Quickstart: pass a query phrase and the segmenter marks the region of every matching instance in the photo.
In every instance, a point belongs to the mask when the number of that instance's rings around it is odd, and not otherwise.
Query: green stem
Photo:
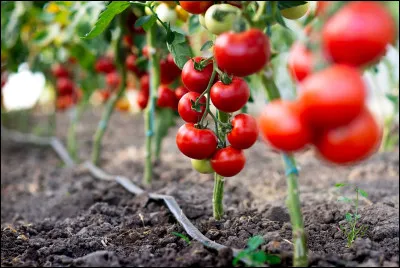
[[[145,144],[146,149],[145,164],[143,182],[146,185],[150,185],[152,180],[152,142],[152,138],[154,134],[154,125],[155,107],[157,96],[157,90],[159,86],[160,82],[160,61],[159,56],[156,52],[156,42],[157,26],[153,25],[147,33],[147,43],[151,51],[155,52],[150,54],[149,64],[150,68],[149,72],[150,74],[150,102],[146,109],[144,114],[145,126],[145,133],[146,137]]]
[[[306,237],[304,229],[304,225],[299,194],[298,181],[298,172],[294,156],[290,154],[283,153],[282,156],[286,173],[287,187],[287,198],[286,203],[289,211],[292,227],[292,238],[294,247],[293,266],[296,267],[304,267],[308,266],[308,259],[307,255],[308,253],[306,243]],[[270,100],[279,99],[280,97],[280,93],[274,81],[272,71],[267,69],[266,71],[261,73],[261,80]]]
[[[86,100],[83,100],[74,110],[72,119],[70,125],[68,129],[67,142],[67,148],[73,160],[77,161],[78,159],[78,149],[76,138],[76,129],[82,115],[85,109],[87,104]]]

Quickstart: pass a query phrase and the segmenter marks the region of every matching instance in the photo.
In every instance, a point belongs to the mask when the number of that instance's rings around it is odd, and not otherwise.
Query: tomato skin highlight
[[[229,145],[228,147],[217,150],[211,159],[211,165],[215,172],[219,175],[225,177],[231,177],[236,175],[245,167],[246,160],[245,156],[242,150],[235,149]]]
[[[269,60],[270,56],[270,45],[268,37],[261,31],[257,29],[251,29],[241,33],[227,32],[222,34],[217,37],[214,46],[214,54],[218,67],[223,71],[231,75],[240,76],[247,76],[255,73],[261,70]]]
[[[247,149],[254,145],[257,140],[258,136],[258,131],[257,121],[251,116],[247,114],[237,114],[232,120],[232,130],[228,133],[227,138],[232,147],[238,149]]]
[[[245,80],[239,77],[233,77],[231,84],[225,84],[221,81],[216,82],[210,89],[210,95],[212,103],[214,104],[216,108],[224,112],[231,113],[240,110],[247,102],[250,96],[250,90]]]
[[[324,26],[322,33],[323,48],[328,58],[333,62],[351,65],[351,66],[360,67],[376,61],[385,54],[387,45],[394,41],[396,33],[396,29],[394,21],[389,12],[382,4],[370,1],[352,2],[346,5],[331,18],[327,22]]]
[[[181,87],[176,88],[175,93],[175,95],[178,101],[187,93],[190,91],[184,86],[179,86]]]
[[[201,14],[205,12],[212,4],[213,6],[213,1],[179,1],[181,7],[188,12],[192,14]]]
[[[214,172],[213,168],[212,167],[209,159],[205,159],[199,160],[195,159],[191,159],[191,163],[193,168],[198,172],[202,174],[209,174]]]
[[[299,101],[304,110],[305,116],[310,123],[315,127],[334,127],[349,123],[352,120],[362,111],[366,97],[366,86],[358,70],[352,67],[343,65],[332,65],[332,66],[313,74],[308,77],[300,84],[299,91]]]
[[[303,80],[312,72],[313,64],[313,57],[311,52],[307,49],[305,45],[299,42],[295,42],[292,46],[289,53],[288,62],[288,68],[292,78],[299,82]]]
[[[191,101],[195,102],[196,100],[200,95],[199,93],[195,92],[188,92],[179,100],[178,107],[178,112],[179,114],[185,122],[191,123],[195,123],[199,122],[205,111],[206,98],[203,95],[198,103],[205,104],[201,106],[201,112],[198,112],[192,109],[192,105]]]
[[[211,61],[200,71],[195,69],[194,63],[191,58],[185,64],[182,70],[182,75],[181,75],[183,83],[189,91],[193,91],[201,94],[205,91],[207,87],[213,71],[213,65]],[[196,57],[192,59],[198,63],[205,58],[200,57]]]
[[[268,104],[263,110],[259,118],[259,125],[263,138],[271,145],[275,148],[287,152],[293,152],[303,148],[312,141],[313,134],[311,129],[303,117],[301,108],[297,103],[293,102],[279,100],[275,100]]]
[[[319,153],[324,159],[337,164],[351,164],[365,159],[375,152],[379,147],[382,136],[382,132],[371,112],[365,107],[361,114],[348,124],[337,128],[327,129],[323,130],[316,138],[314,143]]]
[[[190,158],[199,160],[204,159],[208,159],[213,155],[217,148],[217,137],[213,131],[209,129],[201,129],[195,128],[194,123],[186,123],[180,127],[177,133],[176,138],[176,143],[180,151],[186,156]]]
[[[170,108],[174,110],[178,109],[177,108],[178,102],[175,95],[175,92],[166,86],[162,85],[161,85],[158,90],[158,93],[157,106],[163,108]]]

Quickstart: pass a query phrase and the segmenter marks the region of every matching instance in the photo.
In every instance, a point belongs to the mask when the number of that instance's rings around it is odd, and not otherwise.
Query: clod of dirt
[[[91,253],[79,258],[78,258],[73,261],[73,266],[80,267],[119,267],[121,266],[118,258],[114,252],[106,251],[98,251]]]

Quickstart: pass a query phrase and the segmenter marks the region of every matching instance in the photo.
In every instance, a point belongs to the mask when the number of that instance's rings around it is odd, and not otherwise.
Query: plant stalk
[[[146,186],[151,184],[153,172],[152,167],[152,138],[154,135],[154,126],[155,108],[157,97],[157,90],[159,86],[160,82],[160,59],[158,53],[156,53],[156,42],[157,26],[153,25],[150,30],[146,33],[147,43],[149,47],[151,52],[149,61],[150,85],[150,93],[149,104],[146,109],[144,113],[145,127],[145,133],[146,137],[145,144],[146,151],[144,173],[143,182]]]
[[[74,110],[73,113],[69,128],[68,127],[67,142],[67,149],[73,160],[77,161],[78,159],[78,149],[76,137],[76,130],[77,126],[86,107],[87,103],[84,99]]]

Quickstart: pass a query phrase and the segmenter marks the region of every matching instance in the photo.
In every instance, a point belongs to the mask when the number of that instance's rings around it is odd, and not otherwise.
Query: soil
[[[134,196],[114,182],[99,181],[87,174],[63,168],[59,160],[51,148],[31,146],[2,141],[1,148],[1,266],[232,266],[232,250],[213,251],[194,241],[189,243],[171,233],[185,233],[162,202],[149,201],[146,194]],[[399,266],[399,156],[397,147],[395,152],[379,153],[357,166],[341,167],[332,166],[317,159],[310,150],[297,154],[301,175],[299,181],[309,249],[310,266]],[[154,181],[151,191],[173,195],[187,216],[201,232],[211,239],[226,246],[242,249],[250,237],[260,234],[266,240],[262,248],[267,252],[280,255],[284,266],[291,266],[291,226],[285,203],[286,184],[279,154],[267,148],[261,141],[246,152],[247,162],[245,169],[237,176],[226,180],[224,201],[226,214],[220,222],[212,219],[212,204],[213,176],[199,174],[192,170],[190,161],[178,152],[175,143],[175,132],[182,122],[178,122],[176,127],[172,128],[164,143],[162,158],[155,168]],[[112,117],[109,129],[104,138],[101,167],[110,174],[123,175],[140,185],[143,171],[144,141],[143,121],[141,116],[118,113]],[[338,193],[334,186],[338,182],[348,182],[357,185],[368,193],[368,199],[360,199],[360,222],[368,228],[364,236],[356,240],[351,248],[346,247],[346,239],[339,227],[346,224],[344,215],[351,210],[350,205],[338,202],[338,195],[355,196],[350,188]],[[78,129],[81,159],[89,159],[93,134],[99,120],[101,111],[95,110],[86,113]],[[57,135],[64,141],[69,114],[59,114],[57,118]]]

